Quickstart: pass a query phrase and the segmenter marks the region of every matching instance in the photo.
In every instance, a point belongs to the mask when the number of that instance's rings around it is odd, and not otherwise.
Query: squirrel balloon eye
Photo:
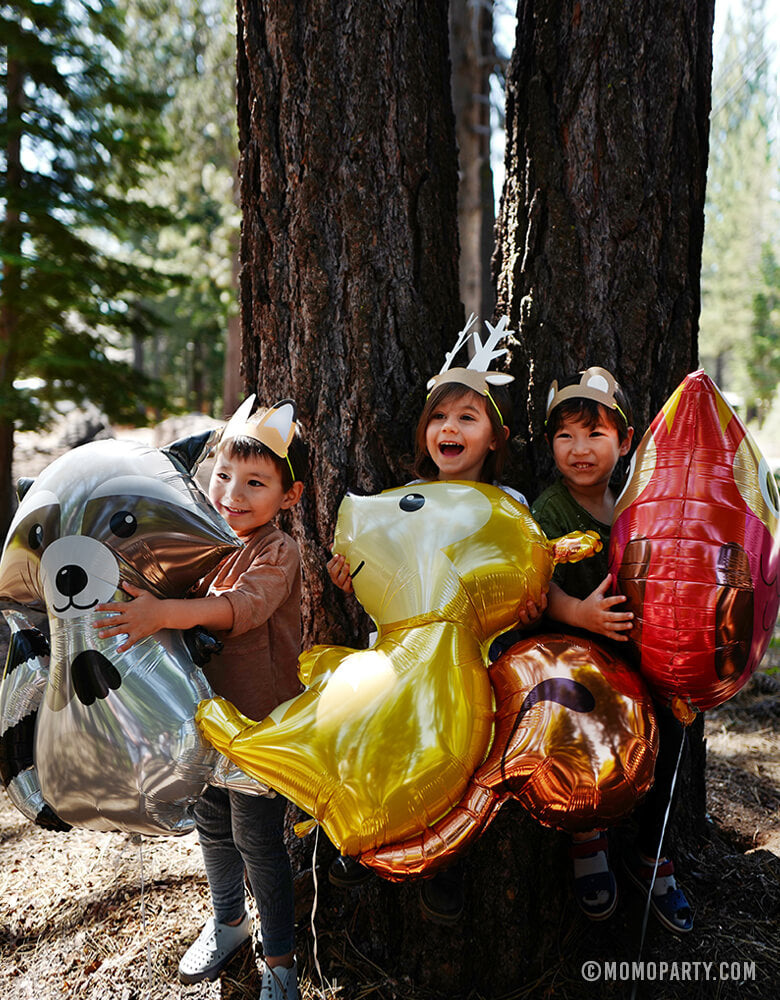
[[[31,528],[28,535],[28,542],[29,546],[32,550],[36,550],[42,546],[44,537],[42,524],[36,523]]]
[[[425,498],[422,494],[412,493],[403,497],[399,502],[400,509],[406,512],[411,512],[419,510],[425,503]]]

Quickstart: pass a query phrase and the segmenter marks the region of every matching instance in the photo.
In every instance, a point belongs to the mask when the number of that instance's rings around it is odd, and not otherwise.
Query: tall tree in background
[[[156,231],[136,232],[135,246],[140,259],[170,277],[172,283],[159,295],[136,306],[152,318],[152,332],[135,340],[139,366],[165,381],[169,407],[208,411],[227,392],[226,410],[234,409],[240,393],[237,350],[225,361],[228,330],[238,326],[236,283],[239,222],[237,186],[238,147],[235,108],[235,5],[232,0],[175,0],[163,5],[142,0],[128,0],[128,36],[132,43],[134,70],[156,80],[168,99],[162,120],[171,142],[171,156],[165,170],[151,175],[144,184],[144,197],[168,212],[170,223]]]
[[[780,380],[780,262],[770,244],[765,243],[760,270],[761,282],[753,296],[753,317],[747,365],[751,381],[751,391],[759,423],[763,423],[776,397]]]
[[[122,253],[123,242],[133,228],[155,225],[160,215],[127,192],[138,188],[142,165],[160,156],[163,148],[156,121],[160,101],[136,87],[119,66],[123,43],[122,18],[112,2],[78,3],[58,0],[45,4],[24,0],[13,7],[0,7],[0,160],[4,169],[0,178],[0,252],[3,268],[0,297],[0,530],[5,531],[14,505],[10,490],[14,424],[33,426],[45,412],[43,406],[59,399],[91,399],[115,418],[138,417],[138,405],[150,382],[108,353],[116,334],[138,320],[127,309],[128,297],[153,290],[157,282]],[[38,377],[34,396],[19,386],[20,378]]]
[[[553,471],[543,436],[544,398],[551,378],[598,363],[615,372],[634,402],[637,427],[643,430],[684,374],[696,367],[700,271],[710,102],[711,48],[714,0],[645,0],[627,5],[615,0],[585,5],[573,0],[519,0],[516,46],[509,72],[507,96],[507,176],[501,211],[496,262],[499,310],[508,312],[519,339],[511,368],[528,394],[520,401],[519,446],[529,472],[528,488],[533,493]]]
[[[767,0],[744,0],[739,18],[729,12],[714,76],[702,278],[701,350],[703,363],[722,388],[738,393],[750,408],[765,397],[765,386],[755,388],[750,369],[752,350],[753,301],[762,283],[761,270],[764,247],[774,241],[775,253],[780,249],[780,203],[774,195],[780,173],[777,135],[772,142],[771,124],[776,105],[776,80],[772,80],[766,27]]]
[[[324,565],[339,502],[348,488],[370,493],[411,479],[403,457],[411,455],[411,436],[425,396],[425,382],[442,364],[444,351],[463,319],[458,294],[456,208],[457,173],[448,61],[446,0],[347,5],[318,0],[302,5],[259,0],[240,0],[238,7],[238,94],[243,218],[240,285],[246,383],[265,401],[294,397],[311,442],[311,470],[295,533],[301,546],[306,584],[306,638],[357,639],[355,604],[325,585]]]
[[[492,317],[495,295],[490,272],[490,263],[493,251],[495,218],[493,180],[490,153],[491,127],[491,77],[496,67],[497,55],[493,37],[493,4],[484,0],[453,0],[450,4],[450,38],[453,104],[455,113],[459,168],[458,215],[460,246],[460,294],[467,315],[473,313],[480,317]]]

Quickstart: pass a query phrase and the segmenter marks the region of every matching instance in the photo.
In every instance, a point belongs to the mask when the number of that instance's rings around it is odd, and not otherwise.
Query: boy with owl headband
[[[632,625],[632,613],[621,609],[625,596],[611,593],[612,581],[608,568],[608,548],[616,496],[611,483],[617,463],[630,452],[633,436],[631,409],[619,384],[608,370],[595,366],[569,378],[553,382],[547,397],[545,431],[560,478],[540,495],[530,510],[548,537],[556,537],[572,530],[597,531],[603,543],[602,551],[579,564],[556,567],[548,598],[548,614],[552,619],[625,643]],[[660,855],[667,808],[672,809],[677,750],[682,738],[682,728],[667,706],[653,702],[659,729],[659,749],[656,761],[654,785],[634,813],[639,826],[636,846],[624,860],[625,871],[635,885],[650,898],[652,912],[662,925],[675,934],[687,934],[693,926],[692,910],[684,893],[675,881],[673,861]],[[602,920],[613,914],[618,901],[617,883],[609,863],[606,832],[596,830],[575,836],[569,849],[573,860],[575,892],[581,908],[590,919]]]

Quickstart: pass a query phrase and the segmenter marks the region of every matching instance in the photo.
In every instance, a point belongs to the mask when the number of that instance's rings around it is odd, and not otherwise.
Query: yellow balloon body
[[[371,650],[318,646],[301,656],[299,673],[308,690],[277,707],[264,721],[254,724],[221,698],[202,703],[196,717],[207,739],[248,773],[290,798],[317,820],[342,853],[355,855],[409,836],[433,824],[453,808],[491,746],[495,706],[484,653],[492,637],[516,623],[518,607],[546,592],[556,559],[584,558],[600,544],[582,534],[558,547],[547,539],[526,508],[495,487],[475,483],[439,482],[409,486],[370,497],[348,496],[340,506],[334,548],[349,561],[356,595],[377,625],[378,637]]]

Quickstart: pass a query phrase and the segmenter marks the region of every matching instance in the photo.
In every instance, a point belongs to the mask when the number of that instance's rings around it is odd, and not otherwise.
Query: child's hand
[[[627,641],[629,636],[621,634],[633,628],[632,620],[634,616],[632,612],[619,612],[610,610],[616,605],[626,601],[625,595],[605,596],[613,581],[609,574],[590,595],[579,602],[576,624],[592,632],[600,634],[619,641]]]
[[[523,627],[528,627],[536,623],[541,617],[547,606],[547,597],[546,593],[542,595],[538,604],[530,599],[523,605],[519,605],[517,611],[518,624]]]
[[[340,589],[348,594],[354,593],[354,590],[350,573],[350,566],[343,555],[334,554],[327,564],[327,571],[332,582]]]
[[[96,610],[107,613],[111,616],[95,622],[94,627],[99,630],[99,636],[104,639],[121,634],[127,634],[127,639],[116,650],[120,653],[125,652],[142,639],[153,634],[166,626],[163,615],[164,601],[155,597],[150,593],[125,582],[121,588],[132,597],[131,601],[100,604]]]

